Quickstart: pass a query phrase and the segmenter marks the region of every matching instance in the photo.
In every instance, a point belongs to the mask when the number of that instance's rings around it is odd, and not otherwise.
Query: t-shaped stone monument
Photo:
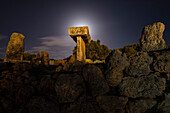
[[[68,30],[69,34],[77,44],[77,47],[76,60],[84,62],[86,62],[86,56],[85,43],[90,43],[91,41],[91,35],[90,37],[88,26],[85,26],[81,27],[70,27]]]

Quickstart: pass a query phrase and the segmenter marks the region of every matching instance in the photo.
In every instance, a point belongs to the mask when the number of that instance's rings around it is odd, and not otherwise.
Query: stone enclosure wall
[[[57,72],[52,69],[52,67],[48,67],[26,64],[28,63],[20,63],[10,64],[8,63],[0,64],[0,113],[145,113],[143,112],[151,113],[164,112],[169,113],[170,103],[169,104],[170,96],[170,48],[167,48],[161,41],[157,38],[157,32],[155,32],[151,35],[147,35],[143,40],[143,33],[140,42],[141,50],[131,55],[127,55],[119,49],[113,50],[106,59],[106,62],[101,64],[85,64],[79,61],[72,63],[65,63],[63,68]],[[144,43],[149,43],[150,37],[151,39],[161,43],[155,43],[156,47],[158,44],[161,48],[150,47],[150,51],[145,51]],[[159,30],[158,26],[153,30]]]

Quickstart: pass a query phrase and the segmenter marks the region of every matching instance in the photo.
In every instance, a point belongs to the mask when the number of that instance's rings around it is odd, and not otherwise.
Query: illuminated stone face
[[[17,33],[13,33],[10,38],[10,40],[8,44],[5,57],[4,62],[15,62],[13,63],[18,62],[22,62],[23,58],[24,50],[24,37],[25,39],[24,35]]]
[[[83,26],[85,27],[73,27],[69,28],[68,33],[69,31],[69,34],[77,44],[77,47],[76,60],[84,62],[86,61],[86,57],[85,50],[86,52],[85,47],[85,43],[90,43],[91,39],[89,32],[89,30],[87,26]]]
[[[75,37],[80,36],[82,37],[82,38],[85,42],[86,43],[90,43],[91,39],[89,32],[88,26],[83,26],[85,27],[70,27],[68,30],[69,35],[77,42],[77,38]]]

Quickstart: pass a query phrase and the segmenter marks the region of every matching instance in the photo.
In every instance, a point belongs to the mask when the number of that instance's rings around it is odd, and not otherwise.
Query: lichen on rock
[[[4,61],[7,62],[14,62],[21,61],[23,60],[24,48],[24,40],[25,36],[19,33],[12,33],[12,36],[11,34],[10,40],[8,44],[5,57]]]
[[[155,23],[151,25],[146,26],[143,28],[142,35],[140,39],[141,50],[144,51],[152,51],[164,49],[166,47],[165,42],[163,38],[163,33],[165,29],[165,25],[163,23],[159,22],[158,22],[156,23]]]

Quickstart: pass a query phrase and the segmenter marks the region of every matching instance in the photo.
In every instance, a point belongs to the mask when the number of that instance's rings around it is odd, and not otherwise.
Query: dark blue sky
[[[76,44],[68,35],[68,27],[85,25],[89,25],[92,40],[101,40],[101,43],[107,45],[110,49],[119,48],[134,43],[138,43],[141,35],[142,28],[147,25],[156,22],[162,22],[166,25],[166,29],[164,33],[164,37],[166,44],[170,44],[170,38],[168,38],[170,35],[170,4],[169,0],[27,0],[0,0],[0,57],[3,58],[5,54],[6,49],[11,33],[16,32],[22,33],[25,37],[25,51],[29,51],[34,52],[44,50],[48,51],[51,57],[51,58],[60,59],[68,57],[72,54],[72,50]]]

